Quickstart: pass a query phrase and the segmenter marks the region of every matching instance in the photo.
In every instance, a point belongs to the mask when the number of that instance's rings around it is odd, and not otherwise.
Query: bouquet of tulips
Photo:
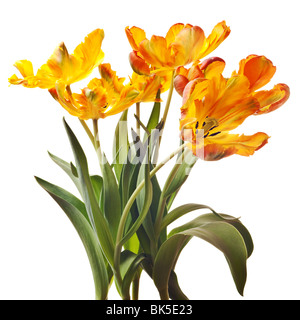
[[[228,76],[224,76],[225,61],[217,56],[204,59],[228,37],[230,29],[224,21],[217,24],[207,38],[200,27],[181,23],[171,26],[165,37],[153,35],[149,41],[144,30],[137,27],[126,27],[125,32],[132,49],[128,59],[133,71],[128,80],[118,77],[109,63],[104,63],[104,54],[101,47],[105,32],[101,29],[94,30],[76,48],[73,54],[69,54],[64,43],[59,45],[49,59],[35,74],[31,62],[27,60],[16,61],[15,66],[22,76],[13,75],[9,79],[10,84],[33,88],[47,89],[55,100],[70,114],[78,118],[91,141],[99,161],[99,173],[93,176],[89,171],[88,160],[78,139],[64,119],[64,124],[74,156],[74,161],[66,161],[52,154],[51,158],[72,180],[78,190],[78,197],[60,187],[37,177],[37,181],[61,207],[76,229],[86,250],[93,275],[96,299],[106,300],[113,281],[121,298],[126,300],[139,298],[139,284],[141,272],[145,271],[152,279],[162,299],[188,300],[180,288],[175,269],[180,253],[193,237],[197,237],[211,244],[223,253],[227,261],[238,292],[242,295],[246,280],[246,262],[253,250],[251,235],[238,218],[216,211],[207,205],[190,203],[174,208],[173,203],[197,160],[214,161],[233,155],[250,156],[268,142],[269,136],[262,132],[248,135],[229,133],[251,115],[266,114],[279,108],[289,98],[289,86],[279,83],[269,90],[259,90],[270,81],[276,69],[272,62],[264,56],[252,54],[240,61],[238,70]],[[166,159],[160,160],[159,152],[173,93],[182,96],[182,104],[173,107],[172,113],[178,113],[180,145]],[[117,114],[121,114],[115,129],[112,159],[108,159],[101,148],[98,121]],[[180,226],[170,230],[171,224],[179,218],[195,210],[205,210],[204,214]],[[93,79],[78,93],[72,92],[71,85],[89,76],[96,67],[101,75]],[[174,163],[163,184],[159,183],[156,174],[172,158]],[[139,117],[143,102],[153,102],[153,107],[146,120]],[[127,123],[129,107],[135,108],[134,117],[135,128],[129,129]],[[165,101],[160,97],[168,91]]]

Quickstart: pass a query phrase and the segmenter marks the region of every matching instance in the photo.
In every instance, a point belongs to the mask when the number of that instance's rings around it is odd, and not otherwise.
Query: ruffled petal
[[[38,87],[39,83],[38,79],[34,76],[33,67],[31,62],[27,60],[19,60],[13,65],[16,67],[23,77],[24,78],[20,78],[15,74],[8,79],[9,83],[15,85],[22,85],[25,87],[31,88]]]
[[[205,40],[202,47],[201,51],[199,51],[197,59],[201,59],[209,54],[214,50],[229,36],[230,32],[230,28],[226,25],[225,21],[221,21],[223,22],[218,23],[213,29],[211,33]]]
[[[258,150],[264,146],[268,141],[269,137],[267,134],[260,132],[250,136],[244,135],[222,133],[212,138],[205,139],[204,147],[202,143],[198,145],[194,144],[190,146],[194,154],[204,160],[209,161],[213,161],[222,159],[231,155],[236,154],[244,156],[249,156],[254,154],[254,152]]]
[[[260,105],[260,107],[256,113],[257,115],[271,112],[277,109],[283,105],[288,99],[290,95],[290,91],[289,87],[285,84],[276,84],[273,89],[255,92],[253,95],[258,101]]]

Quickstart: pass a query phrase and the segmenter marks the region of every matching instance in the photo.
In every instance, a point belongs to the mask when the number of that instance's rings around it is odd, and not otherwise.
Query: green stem
[[[139,292],[139,286],[141,273],[142,269],[140,269],[140,271],[139,269],[134,277],[132,284],[132,300],[138,300]]]
[[[175,177],[182,162],[184,158],[184,153],[181,153],[176,162],[167,179],[164,185],[164,187],[161,193],[157,212],[157,216],[154,228],[154,230],[158,240],[160,233],[162,229],[161,226],[163,217],[164,209],[166,204],[167,198],[165,194],[174,178]]]
[[[94,136],[88,126],[84,120],[78,118],[81,124],[86,132],[94,147],[95,149],[95,140]]]
[[[140,118],[140,104],[138,101],[136,104],[136,116],[139,120]],[[140,138],[140,125],[139,121],[136,121],[136,126],[137,134]]]
[[[145,180],[143,180],[137,187],[129,199],[124,209],[120,220],[116,238],[116,245],[114,259],[114,268],[116,272],[115,276],[117,281],[121,281],[120,266],[120,256],[123,244],[123,235],[125,227],[126,222],[132,206],[138,195],[141,191],[145,185]],[[158,164],[150,173],[150,179],[170,160],[176,155],[183,150],[187,146],[184,144],[177,149],[173,152],[163,161]]]
[[[93,119],[94,138],[94,145],[98,158],[100,166],[101,168],[102,158],[102,153],[100,143],[99,134],[98,123],[98,119]]]
[[[166,121],[170,106],[172,96],[174,87],[174,78],[175,70],[173,70],[172,75],[171,82],[168,95],[164,112],[162,119],[162,125],[161,130],[162,132],[159,138],[159,145],[160,145],[162,137],[162,135]]]

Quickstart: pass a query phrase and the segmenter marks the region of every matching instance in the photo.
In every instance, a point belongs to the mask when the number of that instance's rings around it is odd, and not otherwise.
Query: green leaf
[[[160,116],[160,111],[161,103],[159,102],[155,102],[150,116],[148,120],[147,126],[147,130],[151,133],[151,131],[155,129],[157,126],[159,122]],[[158,90],[156,97],[158,99],[160,99],[160,90]],[[146,140],[147,136],[145,136],[144,141]]]
[[[80,194],[82,195],[82,192],[80,182],[78,177],[77,170],[72,163],[69,163],[56,156],[49,152],[48,153],[50,157],[60,168],[64,170],[71,179],[77,188]],[[75,173],[76,171],[76,175]]]
[[[47,191],[53,195],[54,195],[66,201],[71,204],[76,208],[79,210],[89,223],[90,223],[86,208],[84,203],[71,193],[62,188],[48,182],[40,178],[36,177],[35,177],[40,186],[41,186]]]
[[[94,175],[90,177],[97,201],[99,204],[100,202],[100,197],[102,192],[103,186],[103,178],[101,176],[97,175]]]
[[[139,211],[139,215],[130,228],[126,233],[122,239],[121,242],[123,244],[129,240],[137,231],[145,219],[148,213],[152,200],[153,192],[152,185],[150,177],[150,174],[149,163],[146,163],[141,165],[145,167],[144,173],[145,185],[141,192],[139,193],[143,192],[144,193],[143,202],[143,207]]]
[[[60,206],[66,214],[74,226],[85,248],[89,260],[93,275],[95,288],[96,299],[105,300],[107,297],[109,286],[109,281],[106,269],[106,265],[97,237],[94,232],[89,223],[82,213],[75,205],[79,203],[72,197],[65,198],[68,193],[62,189],[39,178],[36,178],[37,182],[41,185]]]
[[[127,119],[128,109],[124,111],[123,112],[119,120],[115,130],[113,149],[114,167],[115,172],[118,182],[120,179],[122,168],[124,163],[126,163],[127,155],[129,146],[128,135]]]
[[[214,210],[208,206],[199,204],[189,203],[191,204],[186,204],[178,207],[170,212],[164,217],[161,225],[161,229],[163,229],[176,220],[186,214],[192,211],[202,209],[207,209],[211,211],[216,214]]]
[[[225,220],[211,213],[203,215],[182,226],[175,229],[171,232],[168,239],[162,245],[159,250],[154,263],[153,279],[157,287],[160,292],[166,293],[170,274],[173,269],[182,250],[192,237],[195,236],[200,238],[210,243],[221,251],[225,256],[230,268],[238,292],[242,295],[246,280],[246,261],[248,256],[247,247],[243,237],[239,231],[232,223],[238,223],[237,220]]]
[[[146,255],[142,253],[142,254],[137,255],[130,261],[131,263],[127,265],[127,269],[123,276],[122,287],[122,295],[124,296],[128,296],[130,295],[129,290],[130,292],[130,286],[132,282],[134,279],[134,277],[139,269],[142,262],[146,259]]]
[[[76,137],[71,129],[64,119],[64,124],[71,144],[75,160],[79,178],[83,198],[91,224],[97,235],[102,249],[107,259],[111,265],[113,265],[114,257],[114,244],[112,236],[107,222],[103,214],[100,209],[93,187],[89,173],[88,168],[87,160],[83,150],[80,145]]]
[[[103,192],[102,197],[104,214],[107,220],[113,239],[116,239],[116,236],[118,228],[121,215],[121,200],[119,192],[119,188],[113,171],[104,154],[102,156],[101,167],[103,178]]]

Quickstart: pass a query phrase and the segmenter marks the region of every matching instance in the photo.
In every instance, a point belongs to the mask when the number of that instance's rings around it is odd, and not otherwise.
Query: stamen
[[[210,134],[210,136],[215,136],[221,133],[221,131],[218,132]]]

